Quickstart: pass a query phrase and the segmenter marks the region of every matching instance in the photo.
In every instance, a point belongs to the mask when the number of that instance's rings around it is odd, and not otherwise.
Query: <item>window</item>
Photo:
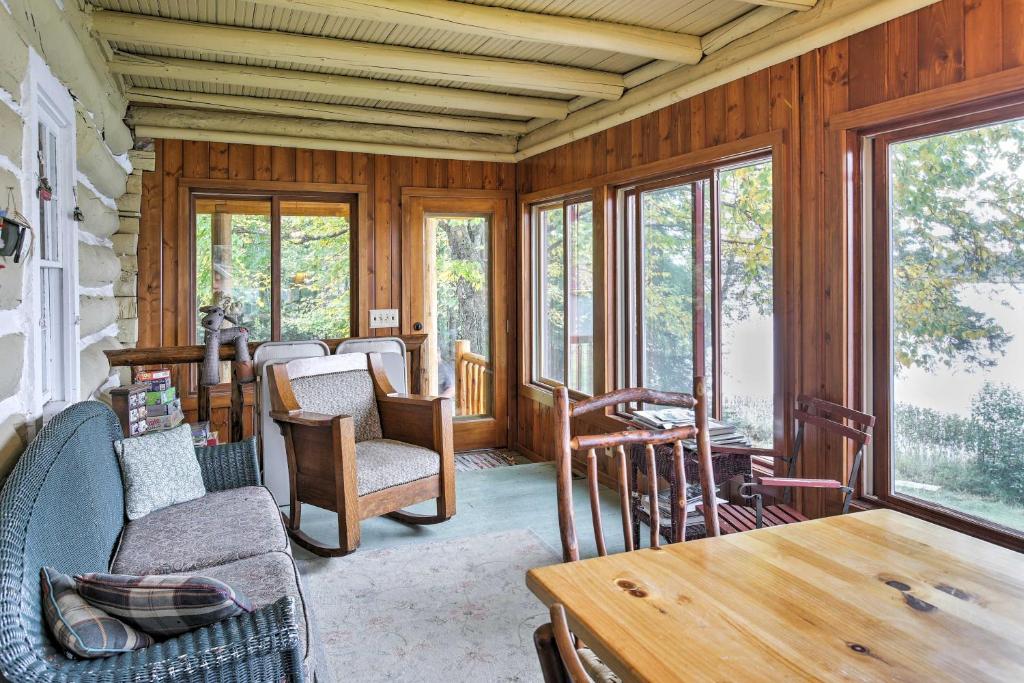
[[[349,196],[258,196],[194,193],[192,199],[195,233],[195,339],[202,340],[200,307],[219,304],[249,330],[252,340],[288,340],[344,338],[351,335],[351,272],[354,199]]]
[[[1024,121],[1005,112],[947,120],[875,137],[870,148],[874,171],[873,261],[868,285],[875,291],[868,319],[873,321],[874,337],[870,360],[879,438],[874,449],[872,486],[878,498],[992,526],[1019,537],[1024,533],[1024,318]]]
[[[690,392],[695,374],[704,374],[712,400],[712,414],[733,424],[748,434],[756,445],[771,446],[773,439],[774,391],[773,332],[773,225],[772,160],[760,159],[689,176],[625,188],[619,192],[622,229],[618,241],[620,288],[618,307],[620,311],[618,381],[620,386],[644,386],[660,390]]]
[[[594,311],[593,226],[593,208],[591,200],[577,198],[534,206],[532,213],[533,236],[534,314],[533,381],[543,384],[565,384],[571,391],[588,395],[593,393],[594,357],[593,318]]]
[[[33,51],[30,66],[33,99],[27,122],[30,154],[26,160],[26,177],[37,239],[36,304],[38,331],[35,340],[36,404],[46,417],[68,402],[79,400],[79,345],[77,251],[78,229],[72,218],[75,157],[74,108],[68,92],[51,74],[41,59]]]

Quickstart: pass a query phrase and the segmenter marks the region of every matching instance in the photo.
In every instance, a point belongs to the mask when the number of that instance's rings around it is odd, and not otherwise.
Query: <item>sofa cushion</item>
[[[434,451],[415,445],[388,439],[376,439],[356,443],[356,451],[358,495],[364,495],[438,474],[440,466],[440,456]]]
[[[204,576],[216,579],[232,587],[246,596],[255,610],[274,603],[284,597],[295,597],[302,609],[302,622],[299,635],[301,649],[308,666],[311,661],[311,645],[313,641],[312,617],[306,604],[298,571],[290,554],[283,552],[269,552],[264,554],[204,569]]]
[[[193,444],[191,430],[188,425],[182,425],[173,429],[115,441],[114,446],[121,467],[125,492],[125,506],[128,519],[135,520],[165,507],[202,497],[206,492],[201,471]]]
[[[83,658],[105,657],[150,646],[155,642],[148,634],[136,630],[126,623],[89,604],[79,594],[72,578],[45,566],[40,572],[41,590],[43,615],[56,641],[71,655]]]
[[[112,573],[134,575],[188,572],[272,551],[288,551],[289,545],[277,504],[265,487],[243,487],[208,494],[198,499],[159,510],[127,524],[111,568]]]
[[[183,633],[252,611],[253,607],[244,595],[230,586],[214,578],[194,575],[158,575],[140,576],[91,573],[74,577],[80,596],[89,604],[106,612],[149,634],[168,637]]]

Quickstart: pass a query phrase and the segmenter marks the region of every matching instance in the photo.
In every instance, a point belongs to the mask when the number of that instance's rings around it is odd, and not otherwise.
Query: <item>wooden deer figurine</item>
[[[204,330],[205,354],[199,383],[204,386],[214,386],[220,383],[219,360],[220,346],[224,343],[235,343],[235,361],[238,373],[238,380],[245,383],[254,381],[254,373],[248,347],[249,331],[243,327],[236,327],[221,329],[224,319],[238,326],[236,318],[226,314],[221,306],[203,306],[199,311],[205,314],[201,321],[201,325]]]

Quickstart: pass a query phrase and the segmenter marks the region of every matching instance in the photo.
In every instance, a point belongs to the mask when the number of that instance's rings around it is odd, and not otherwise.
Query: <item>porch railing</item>
[[[472,352],[470,340],[455,340],[455,375],[456,415],[488,415],[490,411],[490,400],[493,372],[487,359],[482,355]]]

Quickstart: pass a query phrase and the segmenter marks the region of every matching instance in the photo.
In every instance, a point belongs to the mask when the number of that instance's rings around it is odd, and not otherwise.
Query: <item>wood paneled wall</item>
[[[514,190],[516,169],[514,164],[416,158],[225,143],[155,140],[156,171],[144,173],[139,246],[139,287],[140,348],[189,344],[189,311],[190,283],[179,275],[178,265],[189,256],[191,234],[187,216],[180,215],[179,186],[183,179],[257,181],[274,181],[310,191],[317,183],[365,186],[365,222],[357,244],[358,254],[359,311],[354,311],[354,329],[361,334],[392,335],[408,331],[396,329],[369,330],[368,321],[370,308],[401,308],[402,290],[402,188],[411,187],[457,189]],[[226,421],[227,396],[213,395],[214,425]]]
[[[140,348],[188,343],[188,330],[179,325],[179,313],[188,303],[188,282],[180,283],[172,266],[188,254],[188,243],[181,243],[178,231],[187,217],[179,216],[178,186],[181,179],[220,179],[282,182],[309,189],[311,183],[365,185],[367,189],[367,243],[357,245],[360,252],[360,269],[367,280],[364,310],[359,310],[355,328],[368,331],[369,308],[401,308],[401,191],[403,187],[514,190],[516,173],[514,164],[398,157],[368,154],[222,143],[156,140],[156,171],[144,173],[142,214],[139,245],[139,284]],[[375,330],[378,335],[393,335],[397,330]]]
[[[863,405],[858,370],[858,293],[854,290],[860,263],[844,215],[848,179],[839,134],[828,129],[831,116],[1024,65],[1024,0],[944,0],[928,7],[641,118],[519,163],[519,191],[533,193],[575,182],[755,135],[768,129],[784,131],[784,175],[776,196],[785,206],[786,223],[776,226],[776,248],[784,251],[775,286],[782,288],[784,316],[781,329],[783,396],[788,405],[798,391]],[[518,437],[525,448],[550,458],[551,410],[525,393],[520,396]],[[844,459],[840,444],[811,436],[805,446],[804,476],[842,477]],[[815,515],[836,511],[834,506],[812,496],[802,502],[806,512]]]

